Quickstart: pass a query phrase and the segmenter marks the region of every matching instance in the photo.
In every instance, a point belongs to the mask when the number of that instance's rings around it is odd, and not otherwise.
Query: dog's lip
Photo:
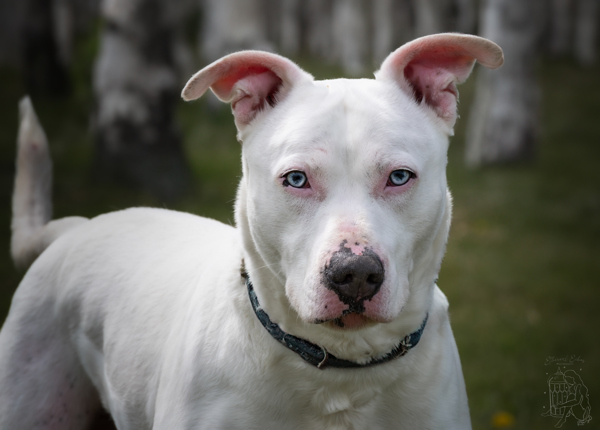
[[[375,321],[361,313],[351,312],[350,313],[346,313],[339,317],[330,319],[325,321],[319,321],[316,323],[323,324],[330,328],[338,330],[357,330],[377,323]]]

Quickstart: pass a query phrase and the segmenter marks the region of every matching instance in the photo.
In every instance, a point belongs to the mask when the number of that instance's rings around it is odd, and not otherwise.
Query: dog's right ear
[[[491,41],[477,36],[454,33],[444,33],[421,37],[402,46],[388,56],[383,62],[379,71],[375,73],[377,80],[395,82],[417,102],[429,106],[438,117],[443,120],[451,134],[457,115],[458,92],[455,86],[465,81],[470,74],[476,61],[488,68],[493,69],[501,66],[503,62],[503,53],[500,47]]]
[[[292,87],[302,82],[312,81],[313,77],[291,61],[278,55],[260,51],[242,51],[225,56],[209,65],[195,74],[187,83],[182,92],[182,98],[187,101],[194,100],[203,95],[209,87],[220,100],[231,103],[236,125],[239,131],[249,124],[261,110],[272,107],[286,95]]]

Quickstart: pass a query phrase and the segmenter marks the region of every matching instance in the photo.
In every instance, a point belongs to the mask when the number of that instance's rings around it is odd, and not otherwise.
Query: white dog
[[[248,51],[228,55],[194,74],[183,91],[184,100],[195,100],[210,88],[222,100],[231,103],[242,149],[243,171],[236,202],[236,228],[189,214],[159,209],[135,208],[88,219],[72,218],[48,222],[50,165],[44,137],[31,108],[24,103],[14,204],[13,257],[22,264],[35,260],[15,294],[12,307],[0,335],[0,429],[84,429],[101,406],[110,413],[118,429],[470,429],[468,404],[459,358],[448,319],[448,301],[435,284],[447,240],[451,210],[445,172],[448,142],[456,119],[457,85],[468,77],[476,60],[490,69],[502,65],[502,49],[488,40],[469,35],[443,34],[419,38],[391,53],[373,79],[316,81],[291,61],[271,53]]]

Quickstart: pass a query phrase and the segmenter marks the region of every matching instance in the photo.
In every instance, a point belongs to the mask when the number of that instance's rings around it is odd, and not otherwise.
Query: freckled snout
[[[353,254],[350,249],[342,246],[339,251],[336,251],[332,256],[329,264],[324,271],[326,283],[328,288],[337,294],[341,301],[348,304],[354,303],[358,303],[371,298],[379,291],[384,279],[384,268],[381,260],[378,255],[366,248],[361,255]]]

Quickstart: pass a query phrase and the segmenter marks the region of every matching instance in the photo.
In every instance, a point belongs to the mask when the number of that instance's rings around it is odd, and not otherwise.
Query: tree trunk
[[[415,32],[417,37],[448,31],[449,27],[447,20],[450,15],[450,8],[451,4],[450,0],[413,0],[413,5],[415,13]]]
[[[267,40],[267,28],[266,17],[261,0],[204,0],[204,17],[200,44],[204,60],[211,62],[226,54],[245,49],[273,50],[273,45]]]
[[[52,0],[52,13],[54,36],[57,46],[59,60],[65,68],[70,65],[73,52],[74,24],[74,2],[71,0]]]
[[[539,15],[535,1],[507,0],[487,0],[483,6],[482,13],[482,35],[499,44],[504,49],[505,63],[501,68],[493,71],[478,69],[476,94],[469,118],[467,136],[466,163],[471,166],[526,160],[532,158],[539,131],[538,113],[539,103],[539,93],[534,68],[537,56],[539,30],[542,25],[531,18]]]
[[[333,60],[333,49],[332,12],[333,5],[332,0],[306,0],[302,3],[304,11],[305,42],[308,53],[317,57],[325,59],[329,61]]]
[[[549,49],[550,53],[556,56],[561,56],[570,54],[573,25],[572,24],[574,0],[552,0],[551,4],[549,20]]]
[[[410,41],[415,38],[415,15],[411,0],[395,0],[393,3],[393,10],[392,14],[393,24],[395,28],[394,35],[394,44],[393,48],[395,49]]]
[[[176,5],[165,0],[108,0],[103,3],[102,12],[106,22],[101,38],[101,47],[94,71],[94,89],[96,100],[95,124],[96,140],[96,172],[100,177],[124,182],[132,186],[148,191],[164,200],[173,200],[183,193],[188,183],[188,170],[182,152],[180,135],[175,125],[174,114],[180,91],[172,53],[175,30],[180,20],[169,10],[177,10]]]
[[[574,49],[576,59],[583,65],[591,65],[597,60],[597,43],[598,31],[599,9],[598,0],[578,0],[577,5],[577,10],[574,40],[575,44]]]
[[[332,24],[334,45],[337,56],[345,73],[351,76],[359,76],[365,73],[367,64],[368,36],[367,23],[364,17],[366,7],[362,0],[336,0],[333,5],[333,20]]]
[[[33,95],[40,94],[63,95],[69,90],[69,80],[66,65],[61,60],[56,37],[55,22],[53,12],[53,5],[51,0],[25,0],[22,31],[22,68],[27,92]]]
[[[299,54],[300,50],[300,42],[301,38],[300,29],[300,10],[301,4],[300,0],[281,0],[281,25],[279,35],[280,46],[283,54],[291,56],[295,56]]]
[[[474,33],[476,26],[476,5],[474,0],[412,0],[412,4],[415,12],[415,30],[416,36],[422,36],[436,33],[453,31],[451,32]]]
[[[23,33],[22,29],[25,19],[25,2],[21,1],[17,2],[13,0],[0,0],[0,66],[9,66],[13,68],[17,68],[21,65],[22,41]]]
[[[474,0],[454,0],[455,15],[453,21],[449,30],[463,33],[472,34],[476,31],[477,17],[477,10]]]
[[[373,61],[378,65],[385,59],[390,52],[396,48],[394,45],[394,28],[399,24],[393,21],[393,0],[372,0],[373,14],[373,57]]]
[[[373,38],[372,42],[373,62],[377,68],[385,58],[393,51],[405,43],[414,38],[414,30],[413,13],[411,0],[373,0],[371,3],[373,8],[372,15],[372,28]]]

